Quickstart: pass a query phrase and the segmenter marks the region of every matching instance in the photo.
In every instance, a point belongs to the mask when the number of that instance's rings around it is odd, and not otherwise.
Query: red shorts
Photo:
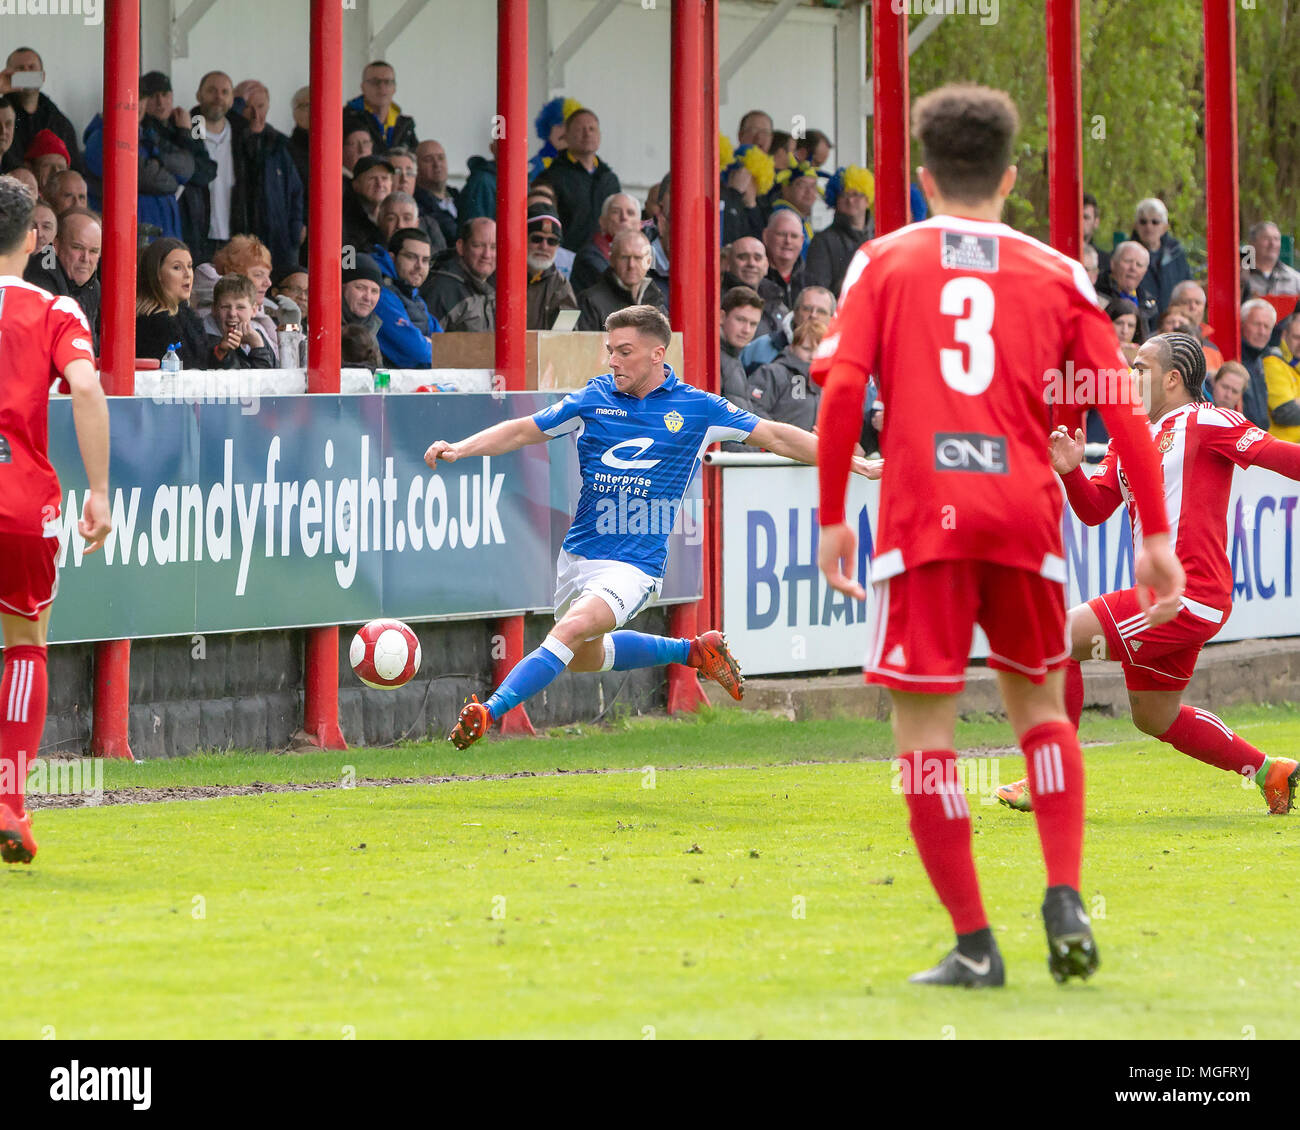
[[[976,560],[933,561],[874,584],[869,620],[869,647],[864,669],[867,682],[913,693],[953,694],[962,691],[976,623],[985,631],[990,645],[989,666],[1023,675],[1041,684],[1049,671],[1061,666],[1069,659],[1064,585],[1027,570]]]
[[[15,615],[33,621],[37,620],[41,611],[54,600],[58,588],[57,562],[60,546],[58,538],[0,532],[0,614]]]
[[[1186,688],[1193,674],[1197,658],[1204,644],[1214,637],[1226,622],[1229,612],[1197,604],[1199,615],[1184,605],[1173,620],[1155,627],[1146,626],[1135,588],[1100,595],[1087,602],[1101,624],[1110,658],[1122,662],[1127,690],[1181,691]]]

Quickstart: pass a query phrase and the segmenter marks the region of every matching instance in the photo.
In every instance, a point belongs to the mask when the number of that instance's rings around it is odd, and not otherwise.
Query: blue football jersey
[[[547,436],[576,435],[582,486],[576,514],[562,548],[578,557],[626,562],[657,578],[664,574],[668,540],[686,490],[707,447],[717,441],[746,440],[759,421],[757,417],[722,398],[680,381],[666,363],[664,384],[642,399],[618,391],[611,373],[594,377],[585,387],[531,417]]]

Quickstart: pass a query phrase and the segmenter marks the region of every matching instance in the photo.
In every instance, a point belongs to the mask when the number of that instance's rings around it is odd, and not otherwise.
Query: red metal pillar
[[[525,389],[527,297],[526,250],[526,220],[528,117],[528,0],[498,0],[497,105],[497,242],[495,360],[496,373],[507,391],[520,391]],[[504,642],[501,657],[494,660],[494,681],[498,686],[524,656],[524,623],[521,615],[498,620],[497,629]],[[513,708],[500,721],[501,733],[536,733],[523,705]]]
[[[907,224],[910,181],[908,123],[909,118],[908,35],[907,6],[875,1],[872,5],[873,37],[873,126],[875,173],[875,232],[878,237]]]
[[[340,169],[342,138],[342,5],[336,0],[312,0],[310,47],[310,115],[309,150],[311,173],[308,254],[309,289],[315,310],[325,313],[341,309],[341,225],[342,187]],[[304,730],[321,749],[347,749],[338,719],[339,631],[337,627],[307,629],[304,663]],[[310,320],[308,352],[308,393],[336,393],[340,392],[341,324],[338,318],[318,316]]]
[[[703,94],[699,102],[702,118],[701,127],[706,269],[704,277],[701,336],[704,367],[700,385],[716,395],[721,393],[720,356],[719,352],[721,284],[720,275],[720,178],[718,144],[718,0],[703,0]],[[704,599],[697,619],[698,625],[711,628],[722,625],[722,521],[721,468],[703,467],[704,531]]]
[[[1208,281],[1207,290],[1207,318],[1215,331],[1214,338],[1226,359],[1239,360],[1241,344],[1240,303],[1240,220],[1239,211],[1236,40],[1234,0],[1204,0],[1203,9],[1205,72],[1205,129]]]
[[[140,0],[112,0],[107,9],[104,42],[104,214],[101,277],[104,296],[102,310],[101,381],[108,396],[134,395],[138,117]],[[91,752],[97,756],[134,760],[128,738],[130,667],[130,640],[100,642],[95,649]]]
[[[702,386],[707,380],[706,350],[718,350],[717,338],[704,342],[702,281],[708,268],[706,255],[717,250],[705,247],[705,187],[703,183],[703,147],[706,142],[716,148],[716,132],[712,138],[701,138],[704,116],[699,105],[704,87],[704,0],[672,0],[672,26],[670,120],[674,126],[671,138],[670,306],[676,326],[683,334],[683,378]],[[708,701],[694,669],[674,664],[668,668],[668,712],[693,711]],[[698,605],[676,605],[670,619],[672,634],[691,638],[699,633]],[[709,586],[706,574],[703,591],[707,594]]]
[[[1082,249],[1082,172],[1080,45],[1079,36],[1079,0],[1047,0],[1046,19],[1049,136],[1049,225],[1051,246],[1073,259],[1078,259]]]

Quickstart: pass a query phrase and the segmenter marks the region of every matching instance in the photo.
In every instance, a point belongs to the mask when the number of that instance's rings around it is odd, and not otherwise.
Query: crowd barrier
[[[706,459],[722,467],[723,536],[722,541],[723,629],[749,675],[860,667],[865,654],[869,601],[855,601],[829,588],[817,567],[817,471],[776,456],[713,452]],[[1296,575],[1293,524],[1300,497],[1300,484],[1259,467],[1236,473],[1228,513],[1227,544],[1234,575],[1234,608],[1217,641],[1300,635],[1300,588]],[[1070,605],[1133,583],[1133,545],[1127,510],[1122,507],[1104,524],[1091,528],[1084,525],[1066,507],[1063,525]],[[846,514],[860,537],[856,576],[866,575],[870,565],[881,483],[851,476]],[[987,656],[987,642],[977,629],[971,658]]]

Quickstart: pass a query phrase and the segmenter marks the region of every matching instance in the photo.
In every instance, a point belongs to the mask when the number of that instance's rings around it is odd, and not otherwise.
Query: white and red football
[[[350,646],[349,657],[352,668],[362,682],[375,689],[394,689],[407,683],[419,669],[421,661],[421,650],[419,641],[410,627],[397,619],[376,619],[364,625],[355,635]]]

